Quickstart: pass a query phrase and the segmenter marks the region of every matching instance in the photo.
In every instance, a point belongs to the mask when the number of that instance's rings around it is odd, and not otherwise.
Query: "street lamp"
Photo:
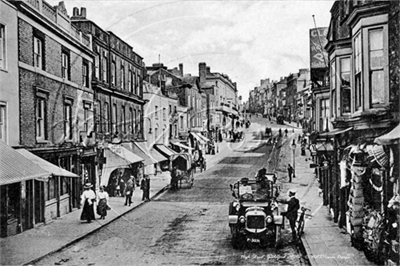
[[[293,173],[293,177],[295,177],[295,167],[296,169],[295,164],[295,154],[296,146],[295,139],[293,139],[293,143],[292,143],[291,147],[293,151],[293,170],[294,168]]]

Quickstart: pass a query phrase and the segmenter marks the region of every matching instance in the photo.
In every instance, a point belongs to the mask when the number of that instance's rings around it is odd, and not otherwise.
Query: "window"
[[[103,108],[104,108],[103,112],[104,128],[104,132],[107,133],[109,132],[109,122],[110,124],[109,117],[109,104],[106,102],[104,102],[104,104]]]
[[[136,94],[138,94],[137,91],[138,86],[137,82],[137,78],[136,73],[133,73],[133,81],[134,91],[132,91]]]
[[[138,122],[136,108],[134,111],[134,116],[133,120],[134,118],[134,123],[133,132],[134,134],[137,130],[137,124]]]
[[[124,89],[125,81],[125,71],[124,66],[121,65],[120,72],[120,85],[121,89]]]
[[[319,124],[320,132],[322,132],[328,130],[328,126],[329,108],[329,99],[321,99],[320,102],[320,126]]]
[[[351,111],[351,98],[350,77],[350,57],[345,57],[347,58],[341,58],[340,61],[340,87],[341,91],[340,93],[341,113],[343,114],[350,113]]]
[[[7,107],[5,103],[0,102],[0,140],[6,143],[7,143],[7,112],[6,107]]]
[[[71,117],[72,111],[72,101],[68,100],[67,99],[64,103],[64,135],[66,140],[71,140],[72,138],[72,115]]]
[[[44,98],[38,97],[36,103],[36,138],[40,140],[42,140],[46,139],[45,131],[46,113],[46,99]]]
[[[112,85],[116,85],[116,65],[114,61],[113,61],[111,65],[111,83]]]
[[[131,109],[130,107],[128,120],[130,124],[129,133],[134,133],[134,119],[132,107]]]
[[[62,73],[62,78],[68,79],[69,81],[70,77],[70,62],[69,53],[68,53],[65,51],[63,51],[62,54],[62,69],[61,67]]]
[[[84,103],[84,129],[83,127],[84,132],[88,132],[89,134],[89,123],[90,119],[89,115],[91,107],[90,103]]]
[[[88,62],[85,62],[84,60],[82,67],[82,84],[83,86],[88,88],[89,86],[89,67]]]
[[[169,108],[169,114],[173,113],[172,112],[172,107],[170,103]]]
[[[104,51],[102,62],[102,80],[105,82],[109,81],[108,80],[108,64],[107,55]]]
[[[141,127],[142,115],[141,111],[139,109],[138,113],[137,128],[137,132],[140,132],[141,131]]]
[[[155,106],[155,119],[158,119],[158,106]]]
[[[56,178],[57,177],[53,176],[49,178],[48,183],[47,181],[48,187],[47,192],[48,192],[46,201],[47,200],[55,199],[56,197]]]
[[[370,84],[369,88],[370,98],[370,102],[371,108],[378,104],[382,104],[385,102],[384,83],[384,62],[383,39],[383,29],[375,29],[369,31],[369,58]]]
[[[188,96],[187,99],[187,106],[190,107],[190,96]]]
[[[138,75],[137,76],[136,85],[137,83],[135,94],[138,95],[139,95],[141,86],[141,77],[142,76]]]
[[[184,128],[184,120],[183,116],[180,116],[180,127],[182,131]]]
[[[0,24],[0,69],[5,69],[6,67],[6,41],[5,30],[5,26]]]
[[[336,108],[336,63],[335,65],[336,61],[334,59],[331,63],[331,68],[330,72],[331,78],[331,106],[333,107],[332,109],[331,116],[335,118],[336,112],[335,113]]]
[[[121,126],[121,132],[125,133],[126,131],[126,117],[125,108],[123,105],[121,108],[120,122]]]
[[[133,92],[132,77],[132,72],[133,71],[129,70],[128,77],[128,89],[132,94]]]
[[[113,121],[112,119],[113,127],[113,132],[116,133],[117,131],[117,106],[114,102],[113,107]]]
[[[100,64],[100,55],[98,54],[96,54],[94,59],[95,63],[95,78],[98,79],[99,79],[99,74],[100,68],[99,70]]]
[[[163,108],[163,120],[166,120],[166,108]]]
[[[43,69],[43,44],[42,40],[36,37],[34,37],[34,67],[36,67],[40,69]]]
[[[354,59],[355,67],[354,65],[355,73],[355,110],[361,110],[362,104],[362,50],[361,35],[360,33],[355,37],[354,44]]]
[[[158,134],[158,127],[156,127],[155,130],[155,142],[157,142]]]

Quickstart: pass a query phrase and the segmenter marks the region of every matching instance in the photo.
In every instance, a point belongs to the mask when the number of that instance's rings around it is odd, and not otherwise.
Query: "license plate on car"
[[[259,239],[249,238],[248,237],[248,242],[255,243],[260,243],[260,240]]]

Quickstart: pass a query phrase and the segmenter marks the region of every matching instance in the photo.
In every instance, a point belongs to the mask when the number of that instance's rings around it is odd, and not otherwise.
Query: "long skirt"
[[[87,199],[84,204],[84,206],[81,215],[80,219],[83,220],[87,220],[89,223],[91,220],[95,220],[94,208],[93,203],[89,205],[89,203]]]
[[[101,217],[105,217],[107,214],[107,204],[106,199],[100,199],[100,200],[97,207],[97,214],[101,216]]]

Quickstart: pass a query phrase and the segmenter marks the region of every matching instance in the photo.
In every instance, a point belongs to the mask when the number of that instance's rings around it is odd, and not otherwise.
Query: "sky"
[[[74,7],[87,7],[87,17],[105,30],[112,31],[133,47],[134,51],[143,57],[147,67],[159,61],[170,69],[182,63],[184,73],[198,76],[198,64],[203,61],[211,68],[211,72],[217,72],[227,74],[233,82],[237,83],[238,93],[244,100],[248,99],[249,91],[260,85],[260,79],[278,80],[282,77],[297,72],[301,68],[309,68],[309,30],[315,27],[312,15],[315,15],[316,27],[329,27],[330,10],[334,2],[333,0],[222,0],[217,1],[199,0],[162,1],[148,0],[106,0],[85,0],[81,1],[63,0],[70,16]],[[52,5],[57,5],[59,1],[47,0]]]

